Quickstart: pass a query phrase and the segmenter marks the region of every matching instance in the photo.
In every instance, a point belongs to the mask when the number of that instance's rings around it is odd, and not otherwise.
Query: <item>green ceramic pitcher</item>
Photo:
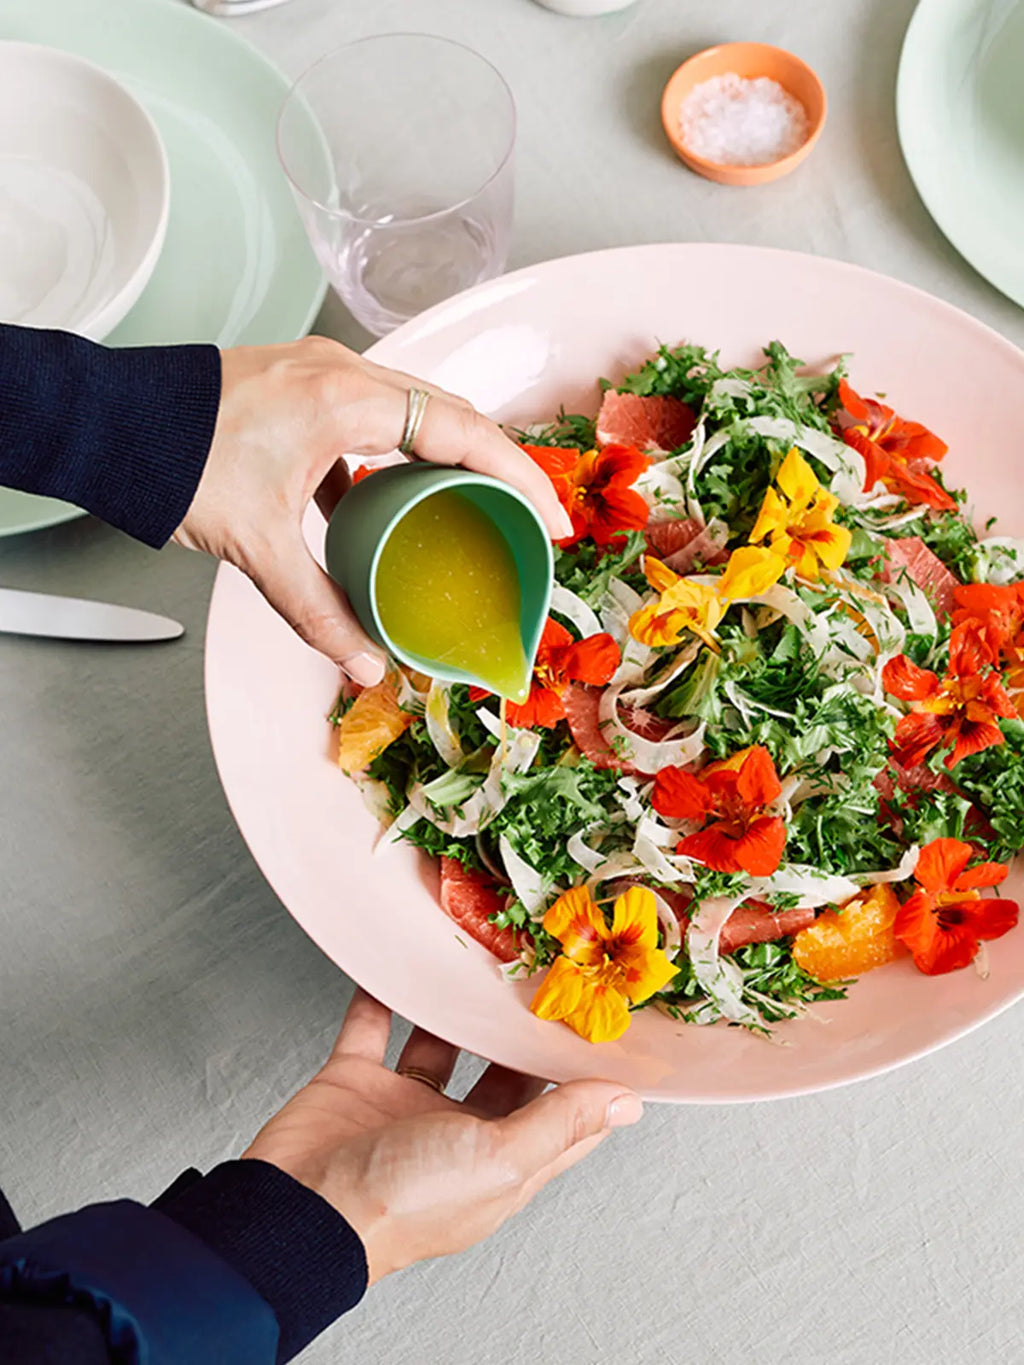
[[[376,580],[382,553],[390,533],[413,507],[438,492],[456,490],[492,521],[511,551],[520,588],[520,631],[524,656],[532,668],[549,609],[553,580],[553,553],[547,530],[531,503],[514,488],[495,479],[459,468],[440,467],[424,463],[410,463],[386,467],[359,481],[339,503],[328,525],[324,554],[329,574],[343,589],[366,634],[401,663],[443,681],[484,685],[479,678],[432,657],[403,650],[386,632],[377,607]]]

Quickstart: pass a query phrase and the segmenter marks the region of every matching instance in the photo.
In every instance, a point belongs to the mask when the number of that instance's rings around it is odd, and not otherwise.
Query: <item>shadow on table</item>
[[[641,141],[673,165],[677,164],[677,158],[666,138],[660,116],[662,91],[675,70],[686,60],[705,48],[713,45],[721,39],[709,37],[706,41],[693,41],[650,56],[630,68],[623,68],[620,87],[620,105],[631,132]]]

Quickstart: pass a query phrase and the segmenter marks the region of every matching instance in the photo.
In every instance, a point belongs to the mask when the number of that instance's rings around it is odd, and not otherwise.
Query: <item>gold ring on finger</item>
[[[397,1068],[397,1075],[420,1082],[428,1086],[439,1094],[444,1094],[445,1085],[439,1078],[420,1068],[413,1066],[406,1066]]]
[[[408,392],[406,417],[401,439],[397,449],[406,456],[413,454],[413,448],[419,433],[425,411],[431,395],[423,389],[411,387]]]

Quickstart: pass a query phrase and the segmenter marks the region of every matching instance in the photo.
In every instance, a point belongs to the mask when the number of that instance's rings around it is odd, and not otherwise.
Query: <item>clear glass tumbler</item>
[[[463,289],[500,273],[507,259],[513,208],[515,108],[510,90],[497,70],[476,52],[454,41],[418,33],[374,36],[347,45],[322,58],[301,77],[288,95],[277,124],[278,151],[313,248],[329,280],[357,320],[373,334],[381,336],[416,314]]]

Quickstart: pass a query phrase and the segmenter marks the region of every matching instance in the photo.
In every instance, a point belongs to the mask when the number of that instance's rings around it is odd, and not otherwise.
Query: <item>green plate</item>
[[[159,126],[171,167],[171,208],[166,243],[151,280],[136,306],[105,342],[114,346],[204,341],[226,346],[291,341],[307,333],[327,291],[277,160],[274,137],[277,114],[290,84],[285,77],[252,47],[223,24],[175,0],[1,0],[0,38],[43,43],[81,55],[111,71],[149,110]],[[50,526],[80,514],[65,504],[0,489],[0,536]]]
[[[982,274],[1018,304],[1024,303],[1024,0],[921,0],[909,25],[902,52],[897,89],[897,116],[902,147],[910,173],[928,210],[953,245]]]

